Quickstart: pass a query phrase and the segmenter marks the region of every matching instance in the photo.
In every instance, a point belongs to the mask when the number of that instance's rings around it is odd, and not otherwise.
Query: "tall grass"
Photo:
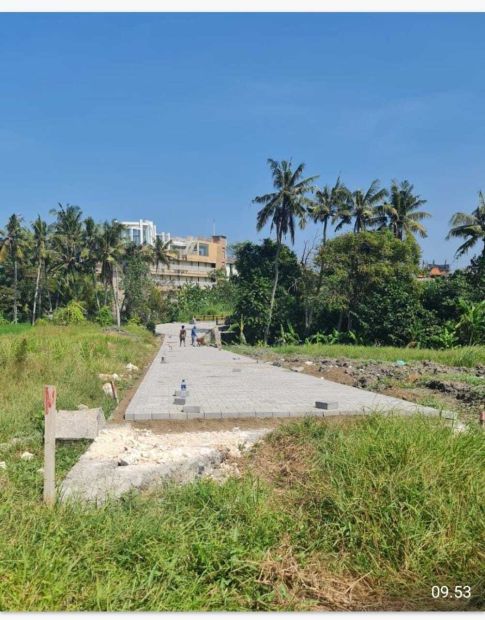
[[[279,429],[271,439],[280,459],[286,463],[293,453],[301,454],[305,465],[291,486],[279,481],[284,488],[284,502],[297,526],[294,537],[296,552],[305,557],[317,553],[334,572],[350,571],[359,575],[369,575],[376,586],[390,596],[415,601],[419,608],[432,608],[431,589],[433,585],[470,585],[475,604],[485,602],[485,473],[482,466],[485,446],[484,435],[479,429],[456,435],[438,421],[424,418],[386,418],[377,415],[344,428],[332,426],[310,419]]]
[[[18,333],[0,336],[0,442],[12,436],[30,435],[41,430],[43,410],[43,384],[55,384],[58,389],[58,405],[60,409],[76,409],[80,403],[90,406],[102,406],[108,415],[112,410],[113,401],[104,397],[97,373],[122,373],[127,362],[141,365],[153,349],[154,339],[145,329],[133,327],[119,334],[113,331],[104,331],[93,324],[67,327],[41,326]]]
[[[325,584],[342,582],[346,593],[345,608],[422,609],[480,607],[483,590],[485,480],[479,465],[484,446],[483,435],[477,432],[455,436],[437,420],[372,417],[341,428],[326,425],[324,421],[306,420],[283,427],[248,460],[260,458],[260,468],[220,485],[205,480],[181,487],[171,485],[144,495],[132,494],[100,508],[72,504],[46,509],[33,493],[20,495],[12,485],[3,490],[0,506],[0,610],[243,610],[302,609],[331,602]],[[470,585],[472,600],[435,602],[431,596],[431,586],[436,585]],[[25,476],[34,478],[36,465],[31,462],[19,462]],[[347,592],[357,582],[366,585],[352,598]]]
[[[270,347],[235,346],[230,348],[243,354],[264,353],[272,355],[300,355],[311,358],[320,357],[335,358],[344,357],[354,359],[359,359],[394,362],[398,360],[411,361],[431,361],[449,366],[464,367],[473,367],[479,364],[485,364],[485,346],[473,346],[442,350],[389,347],[366,346],[335,344],[306,344],[302,345],[289,345]]]

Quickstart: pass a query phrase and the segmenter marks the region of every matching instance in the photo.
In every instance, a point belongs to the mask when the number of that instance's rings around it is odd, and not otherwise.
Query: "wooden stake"
[[[55,386],[46,386],[44,388],[44,403],[45,417],[44,440],[44,502],[48,505],[53,505],[56,499],[55,478],[55,460],[56,412],[56,390]]]
[[[112,379],[110,382],[111,385],[113,398],[114,398],[117,404],[119,404],[119,402],[117,390],[115,383]]]

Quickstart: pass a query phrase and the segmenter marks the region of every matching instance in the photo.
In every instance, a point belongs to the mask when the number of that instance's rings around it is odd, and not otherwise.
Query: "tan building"
[[[216,270],[222,270],[226,273],[226,257],[227,241],[225,236],[219,235],[208,238],[204,237],[172,237],[162,232],[159,236],[168,244],[170,259],[169,266],[160,264],[157,270],[154,266],[151,271],[155,281],[163,288],[177,288],[187,284],[196,284],[202,287],[212,286],[214,282],[213,275]]]
[[[213,274],[217,269],[227,273],[227,241],[224,235],[214,235],[210,237],[175,237],[165,232],[157,233],[154,223],[148,220],[120,222],[126,227],[125,239],[134,243],[154,245],[156,237],[160,238],[167,245],[170,262],[168,266],[159,263],[158,269],[151,267],[151,274],[154,280],[163,288],[167,289],[180,287],[186,284],[196,284],[202,287],[212,286],[214,282]]]

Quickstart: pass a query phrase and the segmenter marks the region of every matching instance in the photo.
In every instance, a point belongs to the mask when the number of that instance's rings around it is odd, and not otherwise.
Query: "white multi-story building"
[[[138,221],[125,221],[119,222],[125,226],[125,238],[130,241],[138,245],[145,244],[154,245],[157,234],[156,230],[156,226],[152,221],[139,219]]]

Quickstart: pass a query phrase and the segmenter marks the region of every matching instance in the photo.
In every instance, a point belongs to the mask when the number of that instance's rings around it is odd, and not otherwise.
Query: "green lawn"
[[[291,345],[268,347],[255,347],[238,345],[229,347],[234,351],[250,355],[267,353],[273,355],[301,355],[310,358],[320,357],[325,358],[340,358],[363,359],[379,361],[390,361],[394,362],[398,360],[411,361],[431,361],[449,366],[472,367],[478,364],[485,364],[485,346],[478,346],[462,347],[444,350],[390,347],[363,346],[335,344],[328,345],[324,344],[306,344],[304,345]]]

